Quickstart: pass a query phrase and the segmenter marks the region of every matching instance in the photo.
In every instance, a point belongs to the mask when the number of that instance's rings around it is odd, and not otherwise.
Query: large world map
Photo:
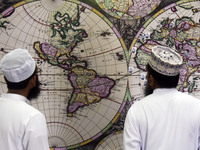
[[[15,48],[21,47],[27,49],[31,54],[35,60],[39,69],[39,77],[42,91],[39,99],[31,101],[31,104],[46,115],[49,137],[50,150],[61,150],[72,149],[76,150],[87,149],[118,149],[122,148],[122,143],[123,125],[127,110],[134,102],[144,98],[143,91],[146,84],[146,65],[151,52],[151,48],[156,45],[163,45],[171,47],[183,57],[184,64],[181,70],[181,75],[177,89],[200,98],[199,88],[200,63],[199,59],[200,47],[200,1],[195,0],[173,1],[168,5],[158,10],[156,9],[160,2],[162,7],[168,0],[164,1],[156,0],[148,1],[150,5],[142,5],[145,1],[110,0],[87,0],[88,4],[83,0],[16,0],[17,2],[8,7],[0,13],[0,59],[7,53]],[[3,76],[1,74],[1,78],[0,92],[6,92],[7,90]],[[134,6],[138,6],[134,13],[128,10]],[[153,15],[141,18],[153,11],[156,11]],[[96,1],[97,7],[94,8],[88,1],[94,4]],[[104,9],[103,11],[109,15],[100,13],[100,9]],[[147,9],[142,11],[142,7]],[[107,6],[105,9],[101,6]]]
[[[51,148],[62,147],[69,149],[75,148],[88,143],[96,139],[109,129],[119,116],[125,104],[124,99],[126,93],[127,83],[127,65],[126,58],[127,50],[122,38],[110,21],[105,18],[102,14],[90,6],[78,1],[64,1],[58,0],[56,1],[42,0],[40,1],[22,1],[10,7],[2,12],[0,20],[0,42],[1,48],[0,57],[18,47],[24,48],[28,50],[34,58],[40,71],[39,76],[42,86],[42,93],[37,101],[32,101],[32,105],[45,114],[47,121],[49,136],[49,143]],[[5,83],[2,76],[1,92],[6,92]]]

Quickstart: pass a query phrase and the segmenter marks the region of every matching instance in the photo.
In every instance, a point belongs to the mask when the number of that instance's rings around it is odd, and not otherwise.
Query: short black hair
[[[16,89],[14,90],[19,89],[17,90],[21,89],[25,89],[27,86],[29,82],[33,77],[34,76],[36,75],[36,68],[34,72],[28,79],[27,77],[27,79],[20,82],[15,83],[13,82],[8,81],[4,75],[4,78],[6,82],[8,90],[9,89]]]
[[[161,74],[156,71],[148,64],[147,64],[146,68],[150,76],[151,74],[157,82],[157,84],[158,84],[160,88],[176,88],[176,87],[178,84],[179,78],[179,74],[175,76],[168,76]]]

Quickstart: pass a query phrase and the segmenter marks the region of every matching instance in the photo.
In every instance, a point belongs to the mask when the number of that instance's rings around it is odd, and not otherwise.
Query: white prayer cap
[[[151,56],[149,60],[149,65],[156,71],[161,74],[168,76],[174,76],[178,75],[183,62],[182,57],[174,50],[168,47],[162,46],[156,46],[152,48]]]
[[[16,83],[25,80],[31,76],[34,72],[36,67],[35,61],[34,60],[28,52],[28,51],[24,49],[19,48],[11,51],[4,56],[1,61],[1,68],[4,75],[8,81]]]

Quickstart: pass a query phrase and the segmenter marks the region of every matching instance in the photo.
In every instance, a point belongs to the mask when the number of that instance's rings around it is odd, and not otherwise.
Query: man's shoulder
[[[144,97],[137,101],[136,103],[139,105],[146,103],[147,103],[154,98],[154,95],[152,94],[149,95]]]
[[[33,115],[37,115],[35,114],[42,115],[43,115],[40,111],[31,105],[28,105],[28,103],[25,109],[27,112],[28,113],[32,114]]]
[[[14,109],[16,111],[19,113],[23,114],[25,116],[29,116],[40,115],[44,115],[29,102],[18,100],[10,100],[10,105],[14,105],[15,106]]]
[[[178,96],[181,96],[179,97],[183,98],[187,100],[193,100],[199,102],[200,102],[200,99],[199,99],[193,95],[189,94],[190,93],[186,93],[179,91],[177,92]]]
[[[176,97],[177,100],[175,101],[177,102],[181,105],[187,108],[197,109],[200,110],[200,99],[199,99],[196,97],[187,93],[179,92],[178,93]]]
[[[151,102],[150,101],[152,100],[153,95],[151,94],[149,95],[144,97],[137,101],[134,101],[134,102],[132,106],[132,107],[136,107],[134,108],[138,107],[142,107],[142,106],[147,104]]]

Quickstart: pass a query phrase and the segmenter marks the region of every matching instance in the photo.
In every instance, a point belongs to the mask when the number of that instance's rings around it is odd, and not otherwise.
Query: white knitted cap
[[[1,61],[1,68],[4,75],[8,81],[13,82],[15,83],[20,82],[27,79],[28,78],[34,73],[36,66],[35,62],[31,55],[29,54],[27,50],[19,48],[11,51],[4,56]]]

